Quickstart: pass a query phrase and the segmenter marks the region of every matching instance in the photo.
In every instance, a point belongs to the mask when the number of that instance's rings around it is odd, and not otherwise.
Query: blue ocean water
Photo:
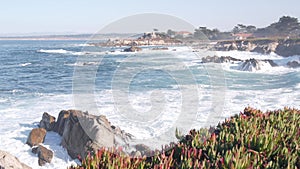
[[[190,127],[202,127],[208,124],[213,124],[225,118],[242,111],[244,107],[251,106],[265,110],[276,109],[286,106],[300,108],[300,76],[299,69],[293,69],[282,66],[275,68],[267,68],[257,72],[244,72],[232,69],[232,64],[201,64],[201,54],[195,54],[188,48],[174,47],[167,51],[151,51],[144,47],[145,51],[138,53],[127,53],[119,52],[124,48],[115,48],[94,47],[85,45],[85,41],[12,41],[0,41],[0,113],[1,117],[0,122],[0,149],[8,151],[15,155],[28,164],[38,168],[36,159],[30,152],[30,148],[25,144],[27,136],[31,129],[37,126],[43,112],[48,112],[56,117],[61,109],[79,108],[74,103],[74,93],[85,91],[92,81],[93,100],[98,110],[97,114],[105,114],[111,122],[137,137],[146,138],[157,136],[172,127],[180,127],[190,123]],[[56,153],[53,163],[45,166],[49,168],[59,168],[63,165],[68,165],[71,161],[64,150],[59,146],[59,136],[51,132],[45,144],[55,149]],[[276,62],[280,63],[290,60],[285,58],[242,52],[227,52],[226,55],[233,55],[240,58],[247,57],[273,57]],[[197,108],[189,110],[195,112],[193,122],[178,120],[184,112],[183,105],[187,106],[187,112],[190,105]],[[155,109],[146,119],[146,123],[139,123],[150,109],[158,105],[160,112],[156,114]],[[78,76],[80,84],[74,84],[74,80],[79,73],[86,71],[87,77]],[[124,95],[117,95],[125,89],[130,91]],[[219,114],[211,115],[217,105]],[[135,117],[134,121],[120,116]],[[192,98],[198,98],[197,103],[193,104]],[[95,73],[94,79],[86,78]],[[162,143],[167,142],[170,140],[162,140]],[[174,48],[178,49],[176,51],[170,50]],[[299,59],[299,55],[293,58]],[[127,111],[127,107],[133,107]]]

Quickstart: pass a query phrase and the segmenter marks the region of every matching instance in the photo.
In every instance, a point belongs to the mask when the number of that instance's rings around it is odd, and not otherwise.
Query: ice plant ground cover
[[[81,166],[70,168],[121,168],[140,168],[138,169],[151,168],[163,169],[172,168],[255,168],[300,168],[300,110],[288,108],[272,111],[263,112],[253,108],[248,107],[238,115],[233,116],[213,128],[208,129],[192,130],[186,136],[180,136],[177,131],[176,135],[179,139],[178,143],[169,146],[161,151],[151,152],[154,156],[134,157],[130,157],[123,154],[117,149],[112,150],[102,149],[97,152],[92,152],[82,160]]]

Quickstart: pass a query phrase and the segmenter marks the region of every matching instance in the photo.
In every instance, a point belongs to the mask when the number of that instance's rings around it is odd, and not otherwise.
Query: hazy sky
[[[123,1],[109,0],[105,1],[97,0],[3,0],[0,4],[0,34],[44,32],[68,32],[83,33],[85,32],[92,33],[96,32],[106,25],[123,17],[143,13],[159,13],[171,15],[181,18],[195,26],[206,26],[210,28],[218,28],[222,30],[231,30],[237,23],[252,24],[261,27],[266,26],[273,22],[278,21],[279,17],[284,15],[288,15],[300,18],[300,0],[249,0],[245,1],[241,0],[207,0],[203,1],[199,0],[153,0],[149,1],[141,0],[131,0]]]

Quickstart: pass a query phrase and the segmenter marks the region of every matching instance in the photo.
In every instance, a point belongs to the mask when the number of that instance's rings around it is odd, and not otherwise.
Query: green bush
[[[244,112],[234,116],[217,125],[217,127],[209,129],[191,130],[186,136],[180,136],[177,131],[175,136],[179,139],[178,143],[171,145],[167,148],[159,152],[152,152],[154,156],[148,157],[137,157],[135,158],[127,156],[120,150],[115,150],[101,149],[94,153],[87,156],[82,162],[80,166],[70,168],[107,169],[136,169],[134,168],[143,169],[151,168],[158,169],[170,169],[205,168],[225,169],[264,168],[281,168],[300,169],[300,111],[295,109],[285,108],[283,110],[271,111],[264,113],[259,110],[247,107]]]

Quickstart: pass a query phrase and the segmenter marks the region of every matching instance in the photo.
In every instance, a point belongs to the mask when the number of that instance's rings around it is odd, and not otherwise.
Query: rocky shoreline
[[[296,55],[300,55],[300,39],[250,39],[248,40],[240,40],[220,41],[218,42],[214,45],[213,50],[222,51],[232,51],[230,50],[246,51],[255,52],[263,54],[269,54],[273,52],[281,56],[286,57]]]
[[[38,128],[33,128],[29,134],[26,142],[31,148],[33,154],[37,154],[39,167],[51,162],[55,152],[49,149],[43,144],[46,136],[49,131],[58,133],[61,137],[60,145],[67,150],[69,156],[74,159],[80,159],[87,156],[88,152],[95,152],[103,147],[108,148],[115,148],[122,147],[122,151],[126,154],[136,156],[141,156],[151,151],[150,148],[142,144],[130,145],[129,142],[133,139],[132,135],[111,124],[104,115],[96,116],[92,115],[87,112],[83,112],[79,110],[61,110],[57,119],[46,112],[44,112]],[[27,169],[27,165],[24,165],[23,169]],[[0,169],[2,167],[2,163],[0,163]],[[22,168],[21,166],[16,168]]]
[[[71,158],[75,159],[76,158],[85,157],[88,151],[95,151],[103,147],[128,147],[128,141],[131,139],[132,135],[122,130],[118,127],[111,125],[105,116],[96,116],[77,110],[62,110],[59,114],[57,119],[49,114],[45,112],[42,117],[42,119],[39,124],[39,128],[32,129],[28,137],[26,144],[32,147],[32,151],[34,154],[38,154],[38,164],[41,166],[46,163],[50,163],[53,156],[53,152],[42,145],[43,142],[48,131],[52,131],[58,133],[61,137],[61,144],[67,151]]]

